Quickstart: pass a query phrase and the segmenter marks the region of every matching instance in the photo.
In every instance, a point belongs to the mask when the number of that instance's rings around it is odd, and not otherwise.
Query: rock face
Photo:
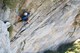
[[[10,23],[6,22],[8,23],[3,23],[0,19],[0,53],[11,53],[10,42],[9,35],[9,31],[8,33],[7,28],[11,27],[10,26]]]
[[[76,40],[76,39],[80,38],[80,32],[79,34],[80,30],[80,1],[78,0],[26,0],[23,6],[22,5],[22,9],[26,9],[26,8],[32,12],[30,12],[31,14],[29,18],[30,19],[30,23],[26,25],[23,29],[24,31],[22,33],[20,32],[16,35],[15,35],[20,28],[20,25],[21,27],[22,23],[17,24],[17,26],[12,25],[14,26],[12,27],[14,28],[13,31],[12,36],[13,36],[12,40],[13,39],[15,40],[11,41],[11,49],[12,53],[34,53],[41,52],[41,53],[45,50],[49,49],[52,50],[56,50],[59,46],[60,45],[65,43],[69,43]],[[16,12],[15,12],[16,10],[10,12],[13,12],[11,13],[10,14],[10,18],[9,16],[10,20],[9,20],[13,25],[13,21],[14,23],[16,19],[15,16],[16,18]],[[8,10],[8,14],[9,12],[11,10]],[[18,6],[16,9],[19,8]],[[19,34],[20,33],[22,34]]]

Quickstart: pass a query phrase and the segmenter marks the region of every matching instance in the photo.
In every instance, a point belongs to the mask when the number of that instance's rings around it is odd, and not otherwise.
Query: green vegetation
[[[20,0],[3,0],[4,5],[6,5],[11,8],[17,7],[16,6],[19,1]]]
[[[65,53],[69,48],[73,47],[73,43],[69,43],[67,44],[63,44],[58,48],[58,52],[61,53]]]
[[[4,5],[7,6],[12,9],[16,7],[18,5],[16,4],[21,4],[21,6],[24,1],[25,0],[2,0]]]
[[[55,51],[47,50],[43,52],[46,53],[80,53],[80,40],[78,41],[77,41],[73,43],[63,44],[59,47],[57,51],[53,52]]]
[[[4,2],[2,1],[4,0],[0,0],[0,3]]]
[[[13,28],[12,24],[8,29],[10,36],[8,37],[11,37],[13,29]]]
[[[69,49],[64,53],[80,53],[80,41],[75,41],[77,42],[74,42],[72,47],[71,48],[67,48]]]

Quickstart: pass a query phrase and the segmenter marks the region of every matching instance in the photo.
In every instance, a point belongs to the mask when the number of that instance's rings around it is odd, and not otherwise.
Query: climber
[[[16,25],[17,23],[22,21],[27,23],[28,24],[30,22],[29,19],[30,12],[28,12],[24,10],[22,14],[18,16],[17,15],[18,21],[13,24]]]

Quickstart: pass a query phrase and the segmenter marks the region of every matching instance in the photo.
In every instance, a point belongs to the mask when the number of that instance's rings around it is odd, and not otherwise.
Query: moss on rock
[[[16,6],[18,1],[19,3],[19,0],[3,0],[4,5],[6,5],[11,8],[17,7]]]
[[[10,36],[9,36],[10,38],[13,30],[13,26],[11,25],[8,29]]]
[[[74,42],[66,44],[62,44],[58,49],[57,51],[46,50],[44,53],[80,53],[80,39],[79,39]]]
[[[74,42],[72,47],[71,48],[67,48],[69,49],[64,53],[80,53],[80,39],[78,39],[78,40]]]
[[[5,5],[12,9],[15,8],[18,3],[22,4],[21,3],[25,0],[2,0],[4,4]]]

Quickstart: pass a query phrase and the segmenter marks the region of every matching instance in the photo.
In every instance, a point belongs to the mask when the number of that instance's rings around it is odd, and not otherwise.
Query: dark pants
[[[26,22],[27,25],[29,23],[27,21],[19,20],[13,24],[15,25],[20,22]]]

